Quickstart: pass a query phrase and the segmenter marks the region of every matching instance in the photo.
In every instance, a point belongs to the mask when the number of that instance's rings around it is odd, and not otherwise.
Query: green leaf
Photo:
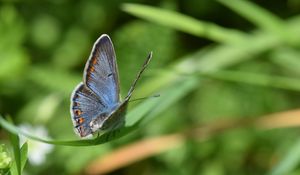
[[[9,135],[11,143],[12,143],[14,156],[14,162],[11,168],[11,172],[13,175],[15,174],[20,175],[21,173],[21,153],[19,145],[20,145],[18,133],[12,133],[12,131]],[[5,121],[8,123],[8,124],[13,126],[14,125],[10,122]]]
[[[28,143],[26,141],[21,147],[20,154],[21,152],[21,170],[22,172],[26,164],[27,160],[28,147]]]
[[[131,4],[123,4],[122,8],[124,11],[130,14],[149,21],[170,27],[180,31],[182,31],[196,36],[203,37],[222,43],[236,44],[247,37],[247,35],[237,30],[227,29],[212,23],[207,22],[198,20],[188,16],[172,11],[145,5]]]
[[[21,146],[21,150],[19,147],[18,150],[20,154],[19,153],[19,158],[20,164],[18,168],[18,160],[17,162],[15,157],[15,161],[12,164],[10,171],[12,175],[18,175],[22,172],[26,164],[27,160],[27,156],[28,146],[27,142],[25,143]],[[12,134],[14,133],[9,133]],[[20,170],[20,173],[19,172]]]
[[[106,133],[94,139],[78,140],[69,140],[65,141],[61,140],[50,140],[42,138],[35,136],[30,133],[27,133],[21,130],[16,126],[10,123],[0,116],[0,125],[7,130],[15,135],[16,134],[20,134],[30,139],[46,143],[51,144],[59,145],[72,146],[85,146],[102,144],[117,138],[122,137],[122,136],[127,134],[137,128],[137,126],[135,125],[128,127],[121,128],[119,132],[112,137],[111,137],[110,133]],[[20,164],[20,158],[19,161],[16,163]]]

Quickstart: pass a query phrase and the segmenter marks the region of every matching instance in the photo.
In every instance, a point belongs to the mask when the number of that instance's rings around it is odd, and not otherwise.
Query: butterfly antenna
[[[160,97],[160,94],[156,94],[151,96],[146,97],[138,98],[131,100],[129,100],[129,102],[140,101],[138,100],[143,100],[147,99],[152,98]]]
[[[125,100],[129,100],[132,94],[133,90],[134,90],[138,80],[140,79],[141,75],[144,71],[148,65],[152,57],[152,52],[150,52],[141,69],[138,73],[136,77],[136,78],[132,84],[130,89],[125,99]]]

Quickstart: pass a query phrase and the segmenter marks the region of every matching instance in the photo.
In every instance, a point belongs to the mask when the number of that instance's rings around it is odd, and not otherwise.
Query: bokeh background
[[[22,128],[41,137],[64,140],[77,139],[73,131],[69,111],[69,100],[72,90],[82,79],[83,68],[93,44],[101,34],[106,33],[112,38],[116,51],[121,83],[122,96],[124,97],[148,53],[153,50],[153,59],[134,93],[134,98],[150,96],[154,94],[161,94],[159,98],[130,103],[129,113],[141,104],[146,104],[150,101],[155,104],[144,124],[133,132],[119,139],[97,146],[76,147],[45,145],[29,140],[28,161],[24,170],[24,174],[166,174],[186,175],[191,174],[214,175],[237,174],[286,174],[294,175],[300,173],[300,142],[299,138],[300,114],[300,1],[294,0],[281,1],[211,0],[161,0],[149,1],[145,0],[99,1],[9,1],[0,1],[0,115],[11,116],[16,124]],[[11,147],[7,131],[0,129],[1,142],[9,151]],[[143,109],[139,109],[136,113],[143,113]]]

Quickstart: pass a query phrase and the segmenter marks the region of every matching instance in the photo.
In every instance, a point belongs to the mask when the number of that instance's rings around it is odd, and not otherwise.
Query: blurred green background
[[[41,1],[0,1],[0,115],[10,115],[16,124],[34,133],[55,139],[76,139],[69,113],[69,100],[72,90],[82,79],[83,68],[93,44],[101,34],[106,33],[111,37],[115,47],[119,69],[122,95],[124,97],[148,53],[153,50],[153,58],[134,94],[134,99],[160,93],[161,97],[149,100],[156,105],[142,127],[120,139],[102,145],[85,147],[45,146],[29,141],[28,162],[23,172],[27,174],[87,174],[90,163],[127,145],[145,139],[192,130],[204,124],[221,124],[228,120],[239,121],[243,119],[255,120],[265,115],[298,108],[300,101],[300,1],[296,0],[279,1],[211,0],[172,0],[139,1],[135,0],[119,1]],[[300,152],[299,127],[264,130],[242,125],[239,129],[227,129],[206,140],[188,137],[171,149],[167,149],[105,173],[112,174],[200,174],[204,175],[249,174],[300,174]],[[10,149],[10,145],[7,132],[1,128],[0,133],[1,143]],[[140,104],[147,104],[146,101],[130,103],[130,111]]]

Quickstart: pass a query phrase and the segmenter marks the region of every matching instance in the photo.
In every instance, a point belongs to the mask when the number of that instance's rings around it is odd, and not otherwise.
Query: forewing
[[[100,97],[102,101],[108,105],[114,105],[119,102],[119,80],[117,66],[116,58],[112,42],[108,35],[105,34],[100,36],[93,46],[93,49],[89,59],[85,67],[84,78],[84,84]]]
[[[74,127],[77,134],[81,137],[85,137],[90,134],[92,133],[89,124],[92,119],[97,117],[107,109],[107,107],[95,93],[90,90],[82,83],[80,83],[74,90],[71,97],[71,115]]]
[[[125,124],[125,116],[127,109],[128,103],[134,90],[136,85],[142,74],[148,65],[152,57],[152,52],[150,52],[141,69],[138,73],[134,81],[133,82],[131,87],[127,95],[122,103],[114,110],[109,114],[109,116],[101,120],[102,125],[100,126],[102,127],[98,129],[105,130],[113,130],[120,127]],[[97,121],[97,119],[93,120],[96,121]]]
[[[100,129],[103,130],[113,130],[120,127],[125,124],[125,116],[127,109],[128,103],[134,90],[136,85],[142,74],[148,65],[152,57],[152,52],[150,52],[141,69],[138,73],[134,81],[133,82],[131,87],[127,95],[122,103],[114,110],[109,114],[109,116],[102,120],[101,121],[102,124]],[[93,120],[96,121],[97,121],[97,119]]]

